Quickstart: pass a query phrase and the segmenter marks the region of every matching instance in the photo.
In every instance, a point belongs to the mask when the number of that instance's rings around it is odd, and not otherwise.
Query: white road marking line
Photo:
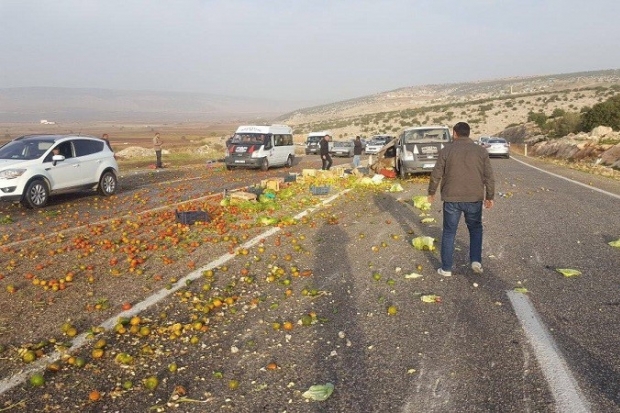
[[[550,333],[540,319],[528,297],[524,294],[513,291],[506,292],[516,314],[534,351],[536,358],[549,385],[556,403],[557,412],[578,413],[587,413],[591,411],[587,401],[582,393],[567,364],[561,354]]]
[[[236,254],[226,253],[209,263],[193,271],[180,279],[169,288],[163,288],[135,305],[130,309],[119,313],[109,318],[100,324],[99,327],[103,327],[107,332],[115,326],[119,318],[124,317],[129,318],[151,307],[178,290],[188,285],[188,281],[190,282],[200,278],[205,270],[216,268],[236,257]],[[71,347],[63,352],[55,351],[35,361],[19,372],[7,378],[0,380],[0,396],[12,388],[28,380],[31,375],[42,370],[48,365],[61,359],[64,354],[74,353],[91,340],[88,337],[88,333],[82,333],[73,338]],[[260,242],[260,240],[273,235],[281,231],[281,227],[271,227],[270,229],[256,236],[240,246],[239,248],[248,248]],[[323,206],[328,204],[340,196],[351,190],[347,189],[323,200],[318,206],[311,207],[305,210],[295,216],[296,220]]]
[[[555,177],[563,179],[567,181],[584,187],[604,194],[615,198],[620,199],[620,195],[616,194],[585,184],[563,176],[550,172],[532,165],[513,157],[510,159],[512,159],[524,165],[537,170]]]

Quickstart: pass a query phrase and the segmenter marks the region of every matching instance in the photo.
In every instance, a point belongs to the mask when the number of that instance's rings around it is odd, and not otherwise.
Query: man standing
[[[329,135],[325,135],[319,142],[319,153],[321,157],[322,161],[322,170],[329,170],[332,165],[332,159],[329,153],[329,142],[331,138]]]
[[[106,143],[106,144],[111,151],[113,152],[113,150],[110,143],[109,136],[107,133],[103,133],[102,138]]]
[[[443,228],[441,244],[441,256],[442,266],[436,271],[442,276],[452,276],[453,255],[456,233],[461,214],[464,215],[470,238],[470,252],[469,257],[472,270],[479,274],[483,272],[482,263],[482,239],[483,235],[482,218],[482,207],[492,208],[494,195],[494,177],[488,154],[485,148],[474,143],[470,138],[470,126],[464,122],[459,122],[453,128],[454,142],[440,151],[437,162],[432,172],[428,189],[428,202],[433,202],[437,188],[441,182],[441,197],[443,201]]]
[[[156,133],[154,138],[153,139],[153,146],[155,151],[156,157],[156,168],[163,168],[161,155],[162,153],[162,141],[159,133]]]
[[[354,151],[353,164],[354,168],[358,168],[360,165],[362,150],[362,144],[360,136],[356,136],[354,143]]]

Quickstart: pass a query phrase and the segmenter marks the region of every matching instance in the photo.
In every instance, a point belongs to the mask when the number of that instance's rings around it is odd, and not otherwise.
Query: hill
[[[38,122],[42,119],[63,123],[78,122],[112,121],[121,122],[208,122],[216,120],[227,120],[259,118],[271,118],[305,103],[252,98],[224,96],[199,93],[187,93],[143,91],[127,91],[100,89],[31,87],[29,88],[10,88],[0,89],[0,122]]]
[[[291,125],[301,134],[316,130],[330,130],[337,139],[356,135],[395,134],[403,128],[421,123],[452,124],[460,120],[469,121],[476,135],[494,135],[511,125],[526,123],[528,112],[542,112],[550,116],[557,109],[576,112],[604,100],[620,91],[620,69],[531,77],[523,77],[463,83],[429,85],[408,87],[329,104],[301,109],[280,116],[277,120]]]

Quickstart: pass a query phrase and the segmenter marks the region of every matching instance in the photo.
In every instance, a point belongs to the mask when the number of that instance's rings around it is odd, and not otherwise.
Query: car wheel
[[[232,166],[228,165],[226,165],[226,169],[229,171],[230,171],[234,168]]]
[[[105,196],[109,196],[113,195],[116,191],[117,187],[117,179],[114,173],[110,171],[105,171],[101,176],[99,181],[98,190],[101,195]]]
[[[260,167],[261,170],[266,171],[269,169],[269,163],[266,157],[262,160]]]
[[[401,162],[399,165],[399,176],[401,179],[405,179],[406,177],[406,172],[404,167]]]
[[[49,190],[46,183],[42,180],[38,179],[34,180],[27,185],[26,190],[21,201],[23,205],[29,208],[39,208],[43,207],[47,204],[49,196]]]
[[[504,157],[507,159],[511,158],[510,157],[510,155],[508,154]]]
[[[290,168],[292,167],[293,163],[293,156],[289,155],[286,162],[285,167]]]

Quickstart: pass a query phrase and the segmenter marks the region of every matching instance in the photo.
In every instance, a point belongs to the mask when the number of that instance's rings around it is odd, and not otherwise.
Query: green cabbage
[[[427,236],[422,236],[412,239],[412,244],[417,250],[431,251],[435,250],[434,242],[435,240],[434,238]]]
[[[303,398],[310,399],[317,401],[323,401],[330,397],[334,389],[334,385],[331,383],[327,383],[324,385],[314,385],[310,387],[307,391],[302,394]]]
[[[428,201],[428,197],[426,196],[421,195],[417,196],[413,197],[414,206],[419,209],[423,211],[427,211],[431,209],[431,205],[433,205],[429,202]]]

